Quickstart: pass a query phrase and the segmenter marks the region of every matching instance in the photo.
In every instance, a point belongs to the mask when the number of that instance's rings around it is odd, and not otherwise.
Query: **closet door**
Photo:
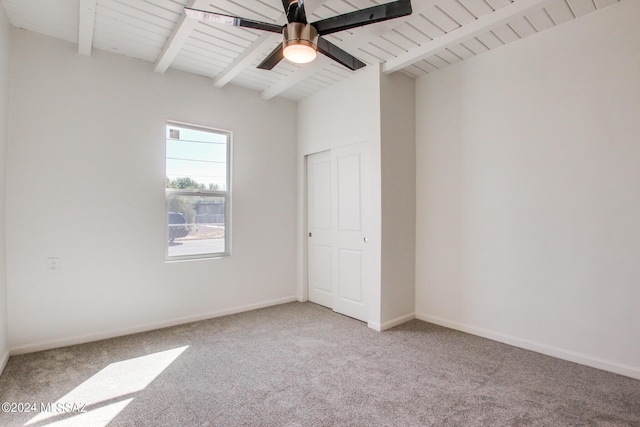
[[[336,312],[365,321],[368,321],[365,286],[366,281],[365,261],[367,244],[366,227],[366,202],[368,193],[366,143],[358,143],[332,150],[333,181],[334,215],[333,264],[333,308]]]
[[[369,196],[366,143],[357,143],[309,156],[307,161],[308,179],[308,266],[309,300],[331,308],[335,311],[360,320],[367,321],[366,289],[367,275],[364,267],[368,239],[366,235],[367,220],[366,203]]]
[[[307,213],[308,235],[307,242],[308,266],[308,280],[309,300],[316,303],[333,309],[332,262],[333,264],[332,247],[333,237],[332,184],[331,152],[327,151],[307,156]]]

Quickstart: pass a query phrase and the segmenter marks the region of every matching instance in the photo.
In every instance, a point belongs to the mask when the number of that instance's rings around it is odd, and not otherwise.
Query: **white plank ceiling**
[[[311,64],[295,65],[283,60],[271,71],[255,68],[281,41],[280,35],[208,22],[201,22],[185,17],[183,8],[187,6],[266,22],[287,23],[281,0],[1,0],[12,26],[77,43],[79,54],[91,55],[92,49],[99,49],[147,61],[155,72],[162,73],[171,68],[209,77],[216,87],[233,84],[260,91],[264,99],[280,96],[295,100],[299,100],[355,73],[321,55]],[[413,15],[325,36],[329,40],[369,65],[381,63],[384,72],[401,72],[417,77],[565,23],[619,2],[636,0],[412,0]],[[387,2],[382,0],[305,0],[306,15],[310,22]]]

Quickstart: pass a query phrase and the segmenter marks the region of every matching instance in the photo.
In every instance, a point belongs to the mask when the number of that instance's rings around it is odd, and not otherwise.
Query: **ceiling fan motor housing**
[[[311,25],[297,22],[293,22],[287,24],[283,29],[283,49],[290,45],[305,45],[317,50],[318,34],[316,29]]]

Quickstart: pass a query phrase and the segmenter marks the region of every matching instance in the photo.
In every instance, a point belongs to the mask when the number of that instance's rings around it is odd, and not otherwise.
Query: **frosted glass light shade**
[[[297,63],[307,63],[312,61],[316,58],[317,54],[316,50],[312,47],[304,44],[288,44],[284,49],[283,54],[286,59],[292,62]]]

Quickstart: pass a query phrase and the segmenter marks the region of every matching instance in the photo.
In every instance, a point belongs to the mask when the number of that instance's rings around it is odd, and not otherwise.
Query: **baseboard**
[[[388,321],[381,324],[373,322],[368,322],[367,326],[372,329],[379,331],[383,331],[394,327],[416,318],[415,313],[410,313]]]
[[[94,334],[89,334],[61,339],[48,341],[11,348],[7,355],[14,355],[23,354],[46,350],[80,344],[127,335],[159,329],[193,322],[215,318],[282,304],[297,301],[297,296],[292,296],[283,298],[266,301],[212,312],[204,313],[197,315],[171,319],[164,321],[145,324],[133,327]]]
[[[381,324],[373,322],[368,322],[367,325],[370,328],[374,330],[379,332],[382,331],[382,327]]]
[[[410,313],[408,314],[407,314],[383,323],[381,326],[381,331],[387,330],[404,323],[411,320],[415,319],[416,317],[415,313]]]
[[[417,313],[415,318],[431,323],[457,330],[514,346],[572,362],[607,371],[636,379],[640,379],[640,367],[635,367],[624,365],[578,353],[534,342],[492,331],[479,328],[429,315],[421,314]]]
[[[9,350],[6,350],[0,357],[0,375],[2,374],[8,362],[10,355],[10,354]]]

